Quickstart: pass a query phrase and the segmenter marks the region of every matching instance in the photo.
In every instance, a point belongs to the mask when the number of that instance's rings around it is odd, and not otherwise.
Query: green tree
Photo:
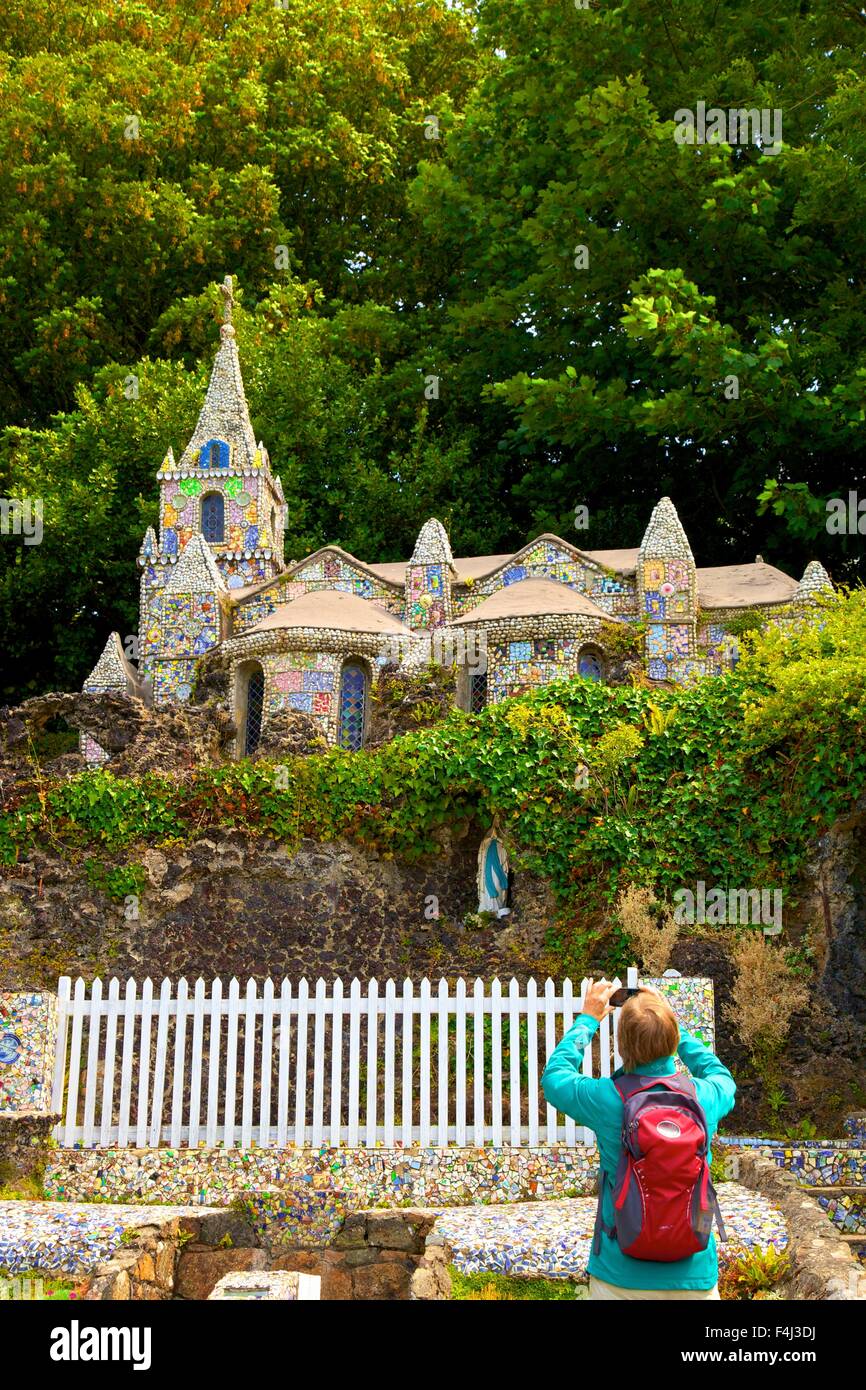
[[[743,559],[756,549],[797,566],[817,553],[842,570],[844,555],[819,524],[806,536],[786,528],[784,514],[756,511],[766,478],[805,483],[824,493],[863,483],[864,217],[863,15],[852,6],[774,0],[758,8],[741,3],[709,7],[695,0],[659,7],[644,0],[583,10],[563,1],[489,0],[481,7],[478,42],[493,57],[445,144],[444,157],[422,169],[413,198],[435,252],[452,269],[439,313],[439,339],[460,399],[484,400],[477,431],[503,501],[507,534],[562,527],[576,502],[590,505],[589,543],[637,544],[652,500],[670,492],[703,562]],[[781,109],[784,149],[774,157],[751,145],[678,144],[674,115],[702,101],[708,106]]]

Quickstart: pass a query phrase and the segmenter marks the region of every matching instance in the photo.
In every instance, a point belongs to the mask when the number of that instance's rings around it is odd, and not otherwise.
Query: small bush
[[[620,893],[616,905],[616,913],[630,941],[639,962],[647,975],[661,975],[668,965],[671,952],[678,935],[678,927],[668,906],[657,903],[650,889],[631,885]]]
[[[793,975],[783,954],[758,933],[750,933],[742,938],[732,953],[737,973],[726,1015],[735,1025],[740,1037],[759,1067],[777,1055],[788,1034],[793,1015],[807,1005],[809,995],[805,984]]]
[[[748,1247],[741,1245],[727,1248],[728,1253],[719,1275],[719,1293],[722,1300],[750,1300],[781,1296],[778,1287],[788,1273],[790,1262],[787,1253],[771,1245],[764,1247]]]

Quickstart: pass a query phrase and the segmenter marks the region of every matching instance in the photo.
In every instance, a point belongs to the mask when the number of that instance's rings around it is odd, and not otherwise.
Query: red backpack
[[[595,1254],[600,1252],[602,1231],[616,1239],[622,1252],[632,1258],[662,1262],[678,1261],[707,1248],[715,1216],[722,1241],[726,1236],[707,1160],[709,1141],[707,1122],[692,1080],[682,1076],[656,1077],[625,1075],[613,1079],[623,1102],[622,1151],[612,1189],[615,1225],[609,1228],[603,1221],[602,1204],[607,1176],[601,1171],[594,1243]]]

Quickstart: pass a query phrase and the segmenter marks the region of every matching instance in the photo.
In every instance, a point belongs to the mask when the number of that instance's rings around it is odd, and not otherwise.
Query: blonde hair
[[[668,1003],[653,993],[643,991],[625,1003],[620,1014],[618,1030],[618,1044],[626,1073],[636,1068],[676,1054],[679,1042],[679,1026],[676,1016]]]

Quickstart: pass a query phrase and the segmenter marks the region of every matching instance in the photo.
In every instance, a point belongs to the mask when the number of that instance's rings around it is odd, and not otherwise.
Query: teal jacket
[[[542,1077],[542,1090],[549,1104],[596,1133],[602,1171],[607,1175],[603,1213],[605,1225],[614,1226],[612,1187],[620,1155],[623,1104],[612,1079],[586,1077],[581,1070],[584,1052],[598,1028],[598,1021],[582,1013],[549,1058]],[[615,1239],[602,1233],[600,1254],[591,1254],[588,1264],[589,1273],[611,1284],[630,1289],[661,1290],[676,1289],[711,1290],[719,1277],[715,1239],[712,1235],[706,1249],[680,1261],[659,1263],[634,1259],[622,1253]],[[737,1089],[733,1077],[712,1051],[699,1040],[681,1028],[678,1054],[695,1083],[698,1099],[704,1110],[711,1140],[722,1118],[732,1110]],[[635,1069],[638,1074],[663,1077],[675,1073],[675,1059],[671,1056]]]

